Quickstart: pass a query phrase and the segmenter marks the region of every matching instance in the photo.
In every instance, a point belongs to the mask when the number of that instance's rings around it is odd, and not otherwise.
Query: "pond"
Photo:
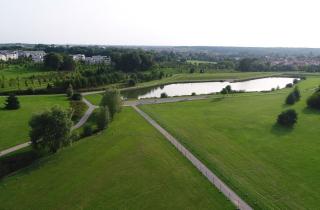
[[[160,98],[161,93],[166,93],[169,97],[176,96],[183,96],[190,95],[194,92],[196,95],[205,94],[218,93],[225,87],[230,84],[232,90],[250,92],[270,91],[273,87],[274,89],[281,88],[285,88],[288,83],[292,83],[295,78],[281,77],[268,77],[270,78],[265,78],[236,82],[229,82],[225,81],[221,82],[201,82],[185,83],[181,83],[171,84],[153,87],[144,88],[128,90],[122,92],[122,95],[127,98],[136,98],[140,99],[147,98]]]

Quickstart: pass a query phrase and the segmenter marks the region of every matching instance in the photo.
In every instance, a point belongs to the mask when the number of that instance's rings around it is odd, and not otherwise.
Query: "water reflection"
[[[288,83],[292,83],[295,78],[275,77],[271,77],[269,78],[264,78],[245,81],[239,82],[208,82],[186,83],[182,83],[163,85],[155,87],[142,88],[138,89],[123,91],[122,93],[124,97],[129,98],[159,98],[161,94],[165,92],[168,96],[176,96],[191,95],[192,93],[201,94],[207,94],[220,92],[223,88],[230,84],[232,90],[251,92],[260,91],[269,91],[273,88],[284,88]]]

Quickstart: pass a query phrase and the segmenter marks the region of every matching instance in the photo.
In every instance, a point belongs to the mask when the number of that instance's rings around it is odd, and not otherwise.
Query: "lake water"
[[[195,92],[197,95],[204,94],[208,94],[220,92],[223,88],[230,84],[232,90],[250,92],[270,91],[273,88],[284,88],[288,83],[292,83],[295,78],[275,77],[270,77],[268,78],[255,79],[246,81],[238,82],[207,82],[185,83],[181,83],[171,84],[154,87],[144,88],[132,90],[124,91],[122,96],[129,98],[136,98],[140,99],[145,98],[160,98],[161,93],[165,93],[169,96],[181,96],[190,95]]]

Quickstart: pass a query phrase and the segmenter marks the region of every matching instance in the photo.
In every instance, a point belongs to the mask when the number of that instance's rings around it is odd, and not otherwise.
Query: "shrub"
[[[81,101],[82,99],[82,95],[79,93],[74,93],[71,98],[71,100],[77,101]]]
[[[220,93],[223,94],[225,94],[232,93],[232,89],[230,85],[227,85],[226,87],[222,89]]]
[[[292,83],[288,83],[286,86],[286,88],[292,88],[293,86],[293,84]]]
[[[131,87],[132,87],[136,85],[136,81],[133,79],[129,79],[127,82],[128,86]]]
[[[309,97],[307,101],[307,105],[311,108],[318,109],[320,110],[320,92],[315,92],[314,94]]]
[[[195,96],[196,96],[196,93],[194,92],[190,95]]]
[[[294,79],[293,82],[293,84],[296,84],[300,81],[298,79]]]
[[[96,121],[98,130],[102,130],[107,128],[110,120],[110,115],[108,107],[101,107],[99,111],[96,116]]]
[[[291,105],[293,105],[296,101],[297,100],[295,95],[293,92],[289,94],[286,99],[286,104]]]
[[[92,126],[87,124],[87,125],[84,126],[82,136],[84,137],[91,136],[93,134],[93,130]]]
[[[70,83],[69,86],[66,91],[67,98],[68,96],[69,98],[73,96],[74,93],[73,88],[73,87]]]
[[[168,96],[164,91],[162,94],[161,92],[160,98],[168,98]]]
[[[10,110],[15,110],[20,108],[20,103],[18,99],[15,95],[12,94],[8,96],[5,103],[5,109]]]
[[[284,111],[279,115],[277,119],[277,123],[284,126],[291,127],[297,122],[297,114],[295,110],[291,109]]]

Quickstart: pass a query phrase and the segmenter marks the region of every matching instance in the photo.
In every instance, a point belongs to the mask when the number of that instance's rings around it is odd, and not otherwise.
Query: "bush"
[[[74,93],[71,98],[71,100],[77,101],[81,101],[82,99],[82,95],[79,93]]]
[[[317,92],[315,93],[308,98],[307,103],[308,107],[316,109],[319,109],[320,111],[320,92]]]
[[[99,111],[96,116],[96,121],[98,130],[102,130],[107,128],[110,120],[110,115],[108,107],[101,107]]]
[[[168,98],[168,96],[164,91],[162,94],[161,92],[160,98]]]
[[[294,79],[293,82],[293,84],[296,84],[300,81],[298,79]]]
[[[297,121],[297,114],[295,110],[291,109],[284,111],[278,116],[277,123],[283,126],[292,127]]]
[[[127,82],[128,86],[131,87],[132,87],[136,85],[136,81],[133,79],[129,79]]]
[[[196,93],[194,92],[190,95],[195,96],[196,96]]]
[[[66,91],[67,98],[68,96],[69,98],[73,96],[74,93],[73,88],[73,87],[70,83],[69,86]]]
[[[293,92],[289,94],[286,99],[286,104],[289,105],[293,105],[296,101],[297,100],[295,95]]]
[[[84,126],[82,136],[84,137],[91,136],[93,134],[93,130],[92,126],[87,124],[87,125]]]
[[[292,88],[293,86],[293,84],[292,83],[288,83],[286,86],[286,88]]]
[[[226,87],[222,89],[220,93],[222,94],[226,94],[231,93],[233,92],[231,87],[232,86],[228,85]]]
[[[72,120],[75,121],[79,120],[85,113],[87,109],[87,105],[82,101],[70,101],[70,105],[72,112]]]
[[[20,103],[18,99],[15,95],[12,94],[8,96],[5,103],[5,109],[10,110],[15,110],[20,108]]]

